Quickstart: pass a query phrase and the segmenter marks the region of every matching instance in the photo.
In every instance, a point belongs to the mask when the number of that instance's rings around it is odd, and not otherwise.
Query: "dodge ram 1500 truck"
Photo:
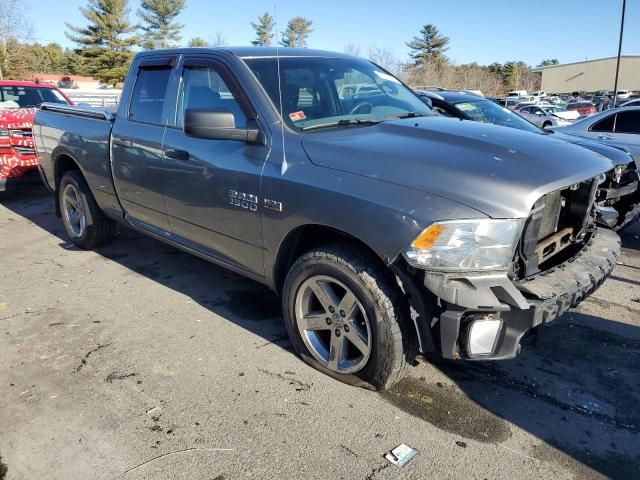
[[[399,80],[369,61],[345,55],[303,49],[221,48],[164,50],[137,54],[126,78],[118,112],[45,104],[36,115],[34,131],[43,177],[57,196],[57,211],[71,240],[80,248],[92,248],[113,238],[118,222],[267,285],[282,295],[284,319],[292,344],[305,361],[340,380],[384,388],[396,382],[418,354],[432,352],[449,359],[490,360],[513,358],[524,334],[557,317],[592,293],[613,270],[621,246],[617,234],[595,224],[596,191],[613,164],[601,155],[551,137],[475,122],[456,122],[437,116]]]

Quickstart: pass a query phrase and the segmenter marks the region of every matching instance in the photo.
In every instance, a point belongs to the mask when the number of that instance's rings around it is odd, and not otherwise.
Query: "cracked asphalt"
[[[264,287],[145,237],[126,231],[113,244],[94,253],[72,249],[54,212],[53,198],[39,188],[0,201],[0,479],[199,479],[272,478],[417,479],[640,478],[640,226],[636,225],[624,235],[624,253],[612,276],[591,299],[550,325],[513,360],[499,363],[430,362],[413,367],[410,377],[390,391],[381,393],[343,385],[313,370],[293,355],[282,324],[279,299]],[[382,456],[402,442],[419,452],[402,470],[390,465]]]

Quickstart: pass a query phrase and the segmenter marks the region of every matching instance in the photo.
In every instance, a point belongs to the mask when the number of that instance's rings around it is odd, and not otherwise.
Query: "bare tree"
[[[357,57],[361,55],[361,47],[353,43],[349,42],[343,48],[343,52],[348,55],[356,56]]]
[[[20,47],[20,43],[28,40],[31,36],[32,27],[25,14],[25,5],[23,1],[13,0],[0,0],[0,80],[4,79],[7,73],[8,67],[12,58],[20,56],[16,54]]]
[[[226,46],[227,44],[226,38],[224,37],[222,33],[218,31],[212,39],[210,43],[211,48],[212,47],[219,47]]]
[[[391,50],[373,45],[369,47],[369,50],[367,56],[372,62],[393,73],[397,72],[399,62]]]

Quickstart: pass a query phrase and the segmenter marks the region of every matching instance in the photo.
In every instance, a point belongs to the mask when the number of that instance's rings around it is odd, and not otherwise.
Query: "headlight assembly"
[[[522,229],[523,219],[496,220],[491,219],[480,219],[476,220],[465,220],[445,221],[434,223],[426,229],[404,250],[403,254],[408,263],[415,267],[429,270],[448,271],[506,270],[510,266],[516,244]]]

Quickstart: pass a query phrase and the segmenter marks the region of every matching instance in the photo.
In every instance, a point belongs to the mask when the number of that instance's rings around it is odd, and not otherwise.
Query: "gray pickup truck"
[[[383,388],[395,383],[417,355],[430,353],[450,359],[493,360],[515,357],[525,334],[554,319],[594,291],[613,270],[620,247],[618,235],[596,225],[594,204],[597,188],[613,165],[605,157],[580,147],[540,135],[497,126],[439,118],[401,82],[372,62],[340,54],[308,50],[257,48],[167,50],[137,54],[127,76],[117,114],[88,108],[44,104],[35,117],[34,135],[44,181],[57,194],[57,210],[72,241],[81,248],[92,248],[113,238],[118,222],[265,284],[282,294],[285,325],[295,350],[311,365],[341,380]]]

